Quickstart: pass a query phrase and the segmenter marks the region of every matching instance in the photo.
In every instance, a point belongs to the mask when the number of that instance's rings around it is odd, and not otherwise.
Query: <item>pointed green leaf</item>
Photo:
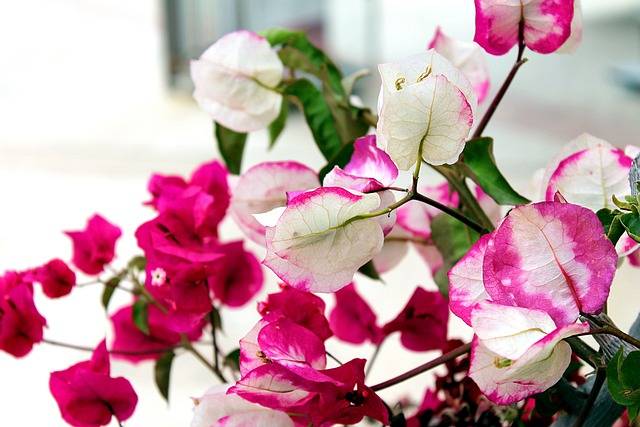
[[[146,266],[146,258],[143,256],[139,255],[134,257],[128,262],[127,266],[128,270],[135,270],[139,272],[141,272],[145,270]]]
[[[605,233],[611,242],[615,245],[623,234],[625,230],[620,220],[620,211],[613,211],[605,208],[598,210],[597,215],[604,227]]]
[[[241,166],[247,135],[246,133],[238,133],[219,124],[214,122],[214,132],[220,153],[230,173],[238,175],[241,170]]]
[[[133,305],[132,310],[133,321],[137,328],[146,335],[149,335],[148,314],[148,302],[143,299],[137,299]]]
[[[516,192],[511,186],[499,170],[495,162],[493,155],[493,139],[485,137],[468,141],[463,152],[463,162],[466,174],[488,194],[493,199],[500,205],[520,205],[529,203],[530,201]]]
[[[108,308],[108,306],[113,295],[121,280],[120,276],[114,276],[105,283],[101,299],[102,305],[106,311]]]
[[[169,400],[169,393],[170,379],[172,364],[175,354],[171,349],[162,355],[156,362],[154,368],[154,376],[156,385],[163,398],[168,402]]]
[[[640,242],[640,216],[637,211],[635,211],[630,213],[624,214],[619,217],[621,223],[627,232],[628,235],[637,242]]]
[[[222,321],[220,313],[218,309],[214,307],[212,307],[212,309],[209,315],[210,323],[212,327],[216,330],[222,330]]]
[[[320,91],[307,79],[299,79],[285,88],[286,93],[294,97],[300,102],[307,124],[311,131],[317,146],[323,155],[327,160],[334,158],[342,147],[342,142],[337,132],[330,109]]]
[[[635,406],[640,405],[640,387],[638,387],[640,380],[637,376],[640,369],[640,352],[632,352],[625,358],[624,353],[621,347],[612,359],[607,366],[607,378],[608,388],[614,400],[621,405],[630,406]],[[634,353],[639,353],[635,355],[627,362],[627,359]]]
[[[374,280],[382,280],[372,261],[369,261],[361,267],[358,271],[362,274]]]
[[[283,99],[280,112],[277,118],[270,124],[268,129],[269,133],[269,149],[272,149],[284,128],[287,120],[289,108],[289,104]]]
[[[240,350],[241,349],[237,348],[227,354],[224,359],[223,364],[224,366],[228,367],[234,371],[239,372],[240,368],[239,366],[240,364]]]

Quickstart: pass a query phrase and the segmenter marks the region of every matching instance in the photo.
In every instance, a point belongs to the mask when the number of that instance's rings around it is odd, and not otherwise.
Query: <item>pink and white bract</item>
[[[267,227],[267,253],[264,263],[286,283],[296,288],[316,292],[330,292],[338,290],[351,282],[356,271],[381,250],[384,238],[382,227],[376,218],[358,219],[360,215],[365,215],[379,208],[381,199],[376,193],[366,194],[355,194],[341,188],[333,187],[326,187],[300,194],[292,199],[274,227]]]

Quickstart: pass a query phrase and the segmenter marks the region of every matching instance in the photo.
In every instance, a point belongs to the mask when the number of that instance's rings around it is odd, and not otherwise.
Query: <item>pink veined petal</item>
[[[573,18],[571,22],[571,32],[569,37],[564,43],[557,51],[559,53],[574,53],[577,49],[582,40],[583,36],[583,15],[582,11],[581,0],[574,0],[574,11]]]
[[[372,261],[378,273],[384,273],[391,270],[397,266],[407,254],[409,247],[407,239],[411,236],[399,226],[394,226],[385,239],[381,252],[374,257]]]
[[[510,0],[499,3],[493,0],[475,0],[476,16],[475,22],[476,26],[474,41],[484,48],[489,53],[495,55],[502,55],[507,53],[518,41],[519,24],[522,12],[520,0]]]
[[[239,342],[240,350],[240,356],[239,360],[240,366],[240,372],[242,376],[244,376],[254,369],[265,364],[266,360],[262,352],[258,343],[258,336],[260,332],[269,322],[260,319],[254,326]]]
[[[280,162],[263,162],[252,167],[240,176],[234,189],[230,212],[232,217],[247,237],[255,242],[264,246],[265,227],[255,219],[254,214],[266,213],[276,208],[285,206],[287,202],[287,192],[304,191],[316,188],[320,186],[317,173],[303,164],[291,161],[282,161]]]
[[[487,246],[493,235],[494,234],[487,234],[482,236],[448,273],[449,285],[449,307],[451,311],[469,325],[471,325],[471,313],[475,305],[482,301],[489,300],[489,296],[485,289],[483,279],[483,262]]]
[[[288,366],[305,364],[310,366],[315,369],[324,369],[326,366],[326,354],[323,342],[312,332],[305,328],[294,323],[290,320],[284,318],[277,321],[270,323],[261,329],[257,338],[257,342],[265,357],[272,361]]]
[[[550,177],[546,187],[545,197],[547,201],[552,200],[556,192],[560,192],[568,202],[587,207],[594,211],[604,208],[614,208],[612,200],[613,195],[621,196],[629,193],[628,174],[633,160],[624,154],[623,150],[603,145],[599,145],[595,147],[576,152],[563,159]]]
[[[606,301],[616,268],[617,255],[613,246],[604,234],[602,225],[596,215],[588,209],[567,203],[541,202],[513,209],[495,232],[486,249],[483,265],[483,278],[486,290],[492,300],[498,303],[542,310],[549,313],[558,326],[574,323],[580,312],[597,313]]]
[[[471,315],[471,323],[474,331],[483,345],[493,352],[505,358],[512,359],[518,359],[535,343],[556,329],[556,325],[546,312],[518,307],[506,306],[488,301],[484,301],[477,304],[474,308]]]
[[[307,402],[315,396],[313,383],[293,373],[286,368],[276,363],[272,363],[263,365],[251,371],[245,375],[232,387],[228,391],[229,394],[234,393],[251,402],[259,404],[268,408],[286,410],[289,408],[302,405]]]
[[[291,200],[275,226],[267,228],[267,254],[263,263],[273,271],[286,283],[298,289],[316,292],[332,292],[337,290],[351,282],[356,271],[380,251],[383,244],[383,230],[377,218],[355,219],[360,215],[369,213],[379,208],[381,199],[378,194],[355,194],[341,188],[326,187],[301,194]]]
[[[283,412],[269,409],[249,402],[235,394],[227,394],[228,385],[211,387],[202,397],[195,399],[194,414],[190,427],[253,427],[293,427],[294,424],[290,417]]]
[[[329,319],[331,327],[336,337],[343,341],[355,344],[360,344],[369,341],[375,344],[379,343],[382,338],[382,330],[377,324],[377,317],[375,313],[364,299],[357,292],[354,284],[350,284],[335,293],[336,304],[330,314]]]
[[[462,71],[473,87],[479,103],[483,101],[488,93],[490,85],[490,80],[487,62],[479,45],[474,42],[466,42],[454,39],[443,33],[440,27],[438,27],[435,34],[428,47],[430,49],[434,49],[452,63],[456,67]]]
[[[380,182],[384,188],[393,185],[398,175],[398,169],[387,153],[380,149],[376,145],[376,135],[367,135],[356,140],[354,144],[354,152],[348,164],[344,167],[344,171],[349,174],[362,177],[374,178]]]
[[[525,22],[524,33],[525,44],[532,50],[539,53],[546,54],[554,52],[560,48],[570,37],[572,24],[574,13],[574,0],[533,0],[523,5],[523,13]]]
[[[519,401],[531,395],[542,392],[554,385],[559,380],[570,363],[572,351],[570,346],[562,339],[589,331],[589,326],[585,322],[566,326],[555,330],[531,346],[527,352],[517,360],[512,360],[504,358],[488,349],[476,336],[473,340],[471,354],[469,376],[474,380],[481,390],[492,402],[502,405],[508,405]]]

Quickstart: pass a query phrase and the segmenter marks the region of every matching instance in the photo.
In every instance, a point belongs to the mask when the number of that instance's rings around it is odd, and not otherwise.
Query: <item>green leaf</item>
[[[320,91],[307,79],[300,79],[286,87],[285,92],[289,95],[293,96],[300,102],[307,123],[311,131],[317,146],[323,155],[327,160],[334,158],[340,151],[343,145],[336,129],[331,111]]]
[[[226,355],[223,361],[223,365],[227,367],[228,367],[234,371],[239,372],[240,368],[239,366],[240,364],[240,350],[241,349],[237,348],[230,352]]]
[[[516,192],[498,169],[493,156],[493,139],[485,137],[468,141],[463,152],[463,162],[466,174],[488,194],[493,199],[500,205],[520,205],[529,203],[530,201]]]
[[[144,271],[146,267],[146,258],[143,256],[139,255],[134,257],[128,262],[127,267],[128,270],[134,270],[140,272]]]
[[[121,281],[121,276],[114,276],[105,283],[101,299],[102,305],[106,311],[111,299],[114,294],[116,289]]]
[[[369,261],[361,267],[360,267],[358,271],[362,274],[374,280],[381,280],[381,278],[373,263],[373,261]]]
[[[626,230],[628,235],[637,242],[640,242],[640,216],[636,210],[634,212],[621,215],[619,218],[622,225]]]
[[[305,33],[300,31],[294,31],[282,28],[272,28],[261,33],[269,42],[273,46],[282,46],[279,55],[284,65],[290,68],[304,71],[317,77],[330,88],[333,93],[342,98],[346,98],[346,94],[342,85],[342,75],[340,71],[326,54],[320,49],[311,43]]]
[[[154,368],[154,376],[156,385],[163,398],[168,402],[169,400],[169,394],[170,376],[172,367],[172,363],[175,356],[174,351],[170,350],[162,355],[156,362]]]
[[[146,335],[149,335],[148,314],[148,302],[143,299],[137,299],[133,305],[132,310],[133,321],[137,328]]]
[[[210,321],[211,326],[216,330],[222,330],[222,321],[220,313],[218,309],[214,307],[212,307],[212,309],[209,315]]]
[[[471,247],[479,239],[479,234],[475,232],[456,219],[446,214],[440,214],[434,218],[431,224],[431,228],[432,232],[431,237],[434,243],[443,257],[443,267],[439,270],[434,279],[442,295],[448,295],[448,282],[447,273],[460,258],[466,254]]]
[[[285,98],[283,99],[279,115],[269,126],[268,130],[269,132],[269,149],[273,148],[277,140],[284,128],[288,117],[289,105]]]
[[[614,400],[618,403],[627,407],[640,405],[640,351],[632,352],[626,358],[621,347],[613,358],[612,358],[607,367],[607,378],[608,388]]]
[[[214,121],[214,131],[220,153],[230,173],[238,175],[241,170],[241,166],[244,149],[247,137],[247,133],[239,133],[227,128]]]
[[[615,245],[625,231],[625,229],[622,224],[620,220],[620,211],[613,211],[605,208],[598,210],[597,215],[600,221],[603,225],[605,233],[611,242]]]
[[[321,183],[325,176],[336,166],[343,168],[350,160],[354,151],[354,144],[350,143],[343,146],[338,152],[319,172],[319,179]]]

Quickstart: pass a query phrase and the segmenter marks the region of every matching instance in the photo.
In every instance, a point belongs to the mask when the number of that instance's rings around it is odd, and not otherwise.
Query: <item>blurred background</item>
[[[373,74],[356,88],[367,105],[375,106],[379,82],[374,65],[424,50],[438,24],[451,36],[471,40],[474,32],[474,9],[472,0],[133,0],[23,0],[0,2],[0,269],[21,269],[38,265],[53,257],[70,258],[70,242],[60,231],[81,228],[92,213],[99,212],[126,230],[118,248],[120,263],[135,253],[134,228],[154,214],[140,204],[147,199],[146,180],[152,172],[186,174],[202,162],[217,156],[210,120],[192,101],[188,62],[224,33],[240,28],[259,30],[276,25],[304,29],[348,72],[370,67]],[[583,0],[585,21],[584,40],[576,54],[542,56],[526,52],[531,61],[523,67],[486,133],[496,138],[496,160],[518,190],[530,194],[532,176],[565,142],[586,131],[617,145],[640,144],[640,2],[636,0]],[[21,361],[0,352],[0,425],[62,426],[54,400],[48,392],[48,373],[87,358],[87,354],[42,345]],[[136,366],[115,363],[113,372],[130,377],[142,400],[128,426],[187,426],[191,419],[191,397],[199,396],[216,381],[187,354],[175,361],[169,406],[155,393],[150,362]],[[48,320],[47,338],[94,346],[109,330],[99,303],[100,288],[79,289],[66,299],[51,302],[37,295],[37,305]],[[417,284],[432,287],[427,268],[411,256],[397,270],[385,276],[385,284],[358,282],[384,322],[396,315]],[[290,121],[276,148],[268,152],[266,132],[251,134],[243,168],[264,160],[295,159],[319,168],[323,162],[299,114]],[[636,273],[623,266],[615,281],[609,313],[626,329],[635,316],[640,295]],[[373,383],[404,371],[433,356],[402,351],[394,338],[384,346],[371,378]],[[258,318],[251,306],[244,311],[225,310],[224,349],[230,349]],[[410,392],[418,400],[431,378],[427,374],[385,392],[384,397],[397,397]],[[493,94],[510,68],[515,51],[505,57],[489,57]],[[340,358],[369,357],[373,348],[354,348],[329,340],[328,349]],[[221,233],[226,240],[241,236],[228,220]],[[470,333],[454,321],[452,336],[466,337]],[[275,280],[270,276],[265,291],[275,291]],[[111,307],[128,300],[122,296]]]

